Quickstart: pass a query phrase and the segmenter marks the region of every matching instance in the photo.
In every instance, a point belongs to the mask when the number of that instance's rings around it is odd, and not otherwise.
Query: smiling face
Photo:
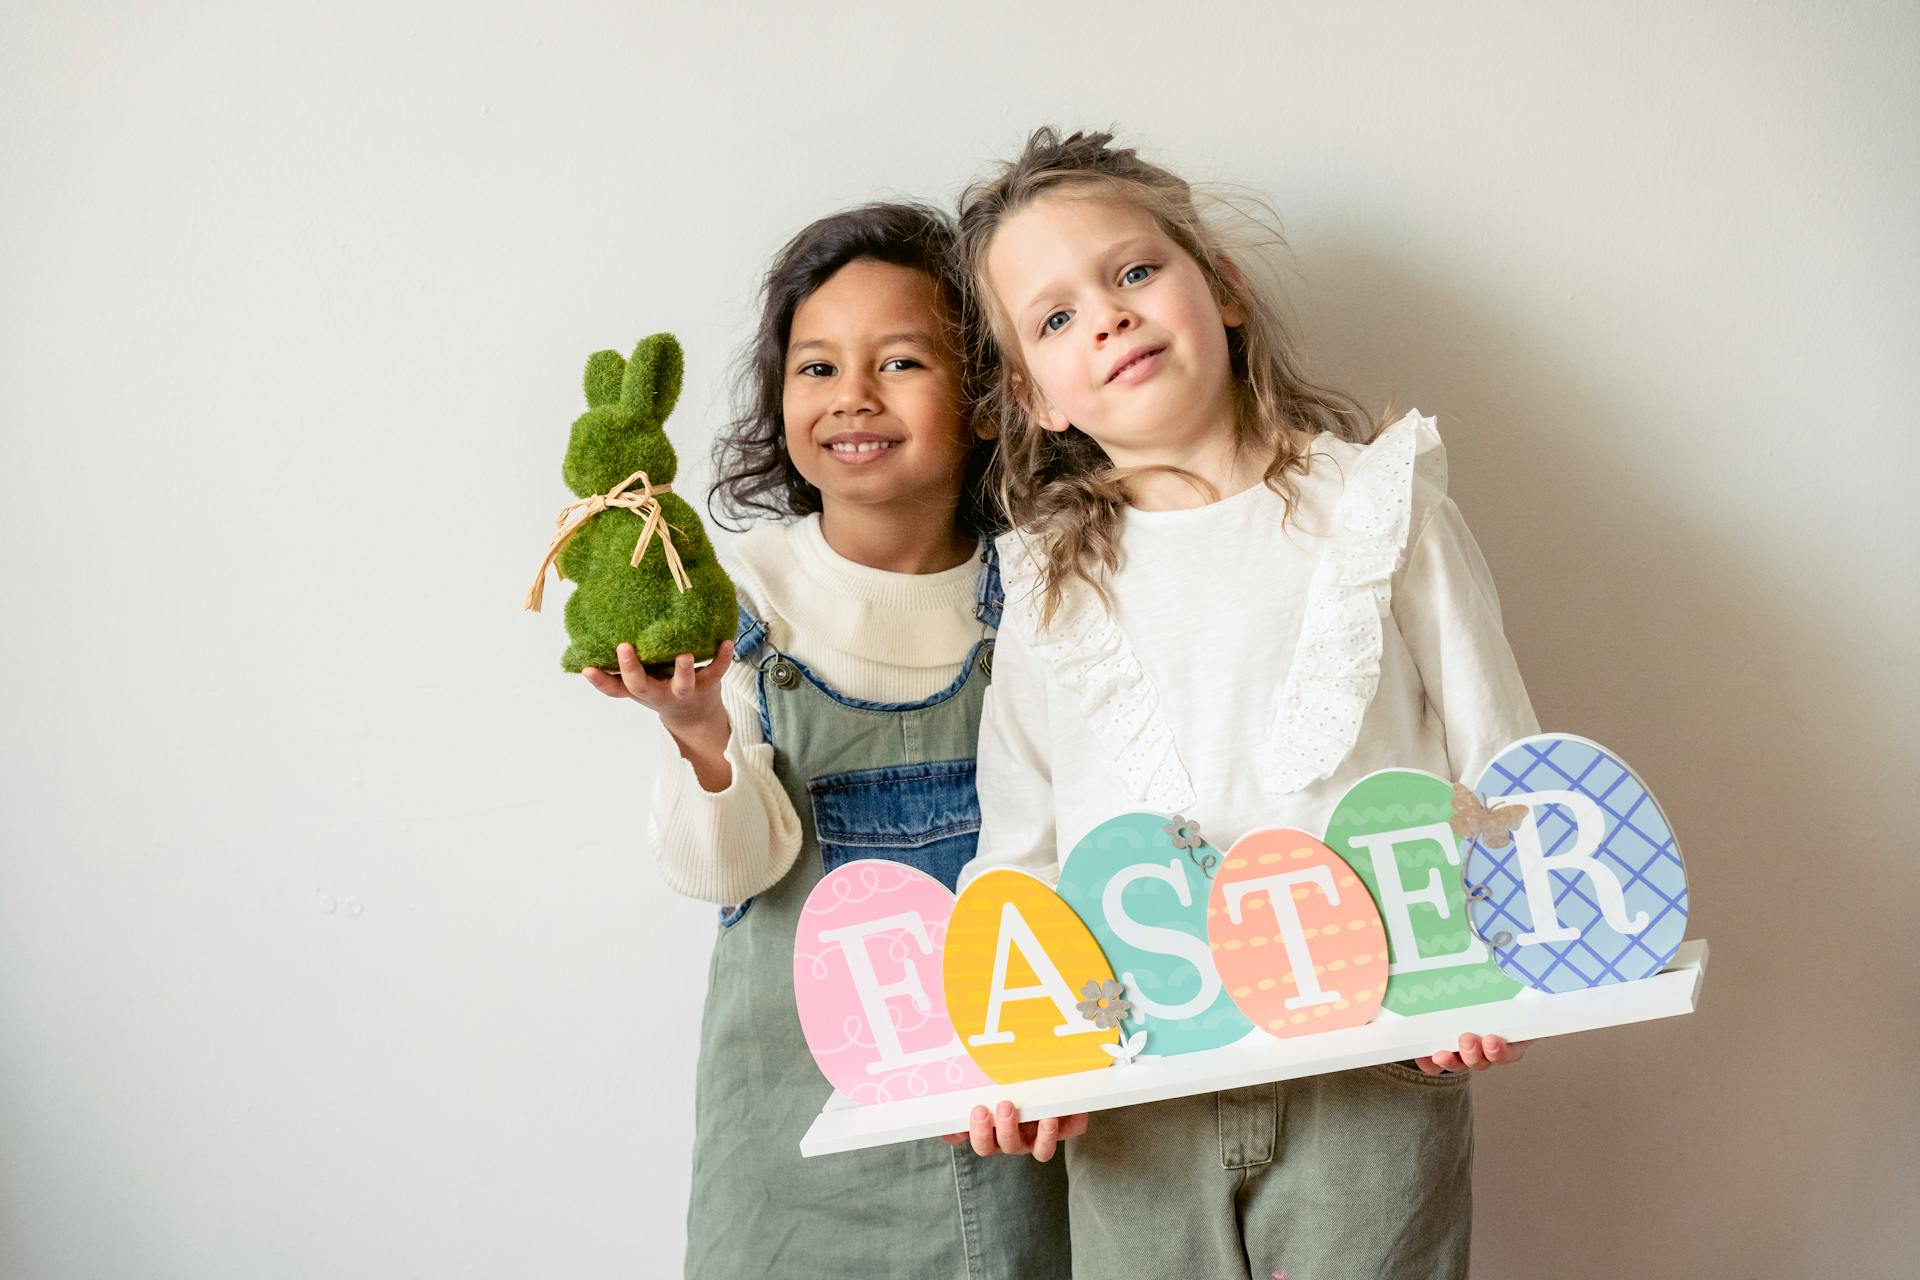
[[[861,258],[840,269],[796,308],[789,333],[783,389],[784,434],[791,459],[803,477],[819,490],[830,521],[835,504],[943,509],[950,514],[957,506],[972,436],[964,413],[959,363],[949,335],[945,301],[935,281],[919,270]]]
[[[1007,219],[992,239],[985,261],[987,281],[1011,327],[1027,377],[1023,398],[1037,425],[1057,432],[1074,425],[1101,445],[1113,462],[1125,466],[1187,456],[1199,447],[1231,440],[1234,429],[1233,391],[1226,329],[1242,321],[1238,307],[1218,303],[1198,262],[1166,234],[1151,214],[1127,202],[1087,193],[1045,195]]]

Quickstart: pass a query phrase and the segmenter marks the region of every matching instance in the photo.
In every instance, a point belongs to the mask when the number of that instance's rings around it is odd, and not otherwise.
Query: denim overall
[[[974,780],[978,725],[1001,602],[997,563],[989,543],[975,605],[983,633],[951,686],[917,703],[883,704],[850,698],[829,688],[803,664],[769,645],[766,624],[743,611],[735,659],[756,666],[762,732],[774,749],[774,768],[802,823],[804,842],[793,866],[773,888],[723,913],[711,960],[696,1090],[696,1131],[686,1273],[701,1280],[739,1280],[743,1277],[1062,1280],[1069,1274],[1064,1163],[1001,1156],[984,1159],[934,1138],[803,1160],[798,1142],[832,1092],[809,1055],[794,1007],[792,952],[801,906],[825,872],[854,859],[881,857],[917,867],[951,887],[975,849],[980,818]]]

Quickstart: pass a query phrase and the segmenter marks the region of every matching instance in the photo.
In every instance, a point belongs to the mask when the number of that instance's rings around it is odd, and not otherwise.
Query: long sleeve
[[[1008,599],[994,650],[993,681],[985,697],[979,732],[977,782],[982,821],[976,858],[960,873],[961,889],[977,874],[993,867],[1013,867],[1033,873],[1050,884],[1057,883],[1059,871],[1053,797],[1046,687],[1042,668],[1029,645],[1030,625],[1024,603]]]
[[[1443,497],[1410,547],[1400,581],[1393,590],[1393,614],[1425,686],[1426,697],[1443,726],[1451,778],[1471,785],[1500,750],[1517,739],[1540,731],[1516,661],[1504,634],[1499,602],[1489,569],[1456,504]]]
[[[762,739],[753,666],[744,662],[731,668],[722,679],[722,698],[731,729],[725,754],[732,771],[727,788],[713,793],[702,789],[691,766],[662,727],[666,756],[655,783],[647,838],[664,882],[673,890],[691,898],[721,905],[734,905],[771,887],[785,874],[797,855],[802,837],[800,821],[773,768],[773,748]]]

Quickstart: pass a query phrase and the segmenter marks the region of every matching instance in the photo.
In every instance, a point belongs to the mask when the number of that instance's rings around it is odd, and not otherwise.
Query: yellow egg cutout
[[[1247,833],[1225,853],[1210,892],[1209,940],[1217,970],[1238,1008],[1262,1031],[1283,1038],[1364,1025],[1380,1010],[1388,978],[1388,945],[1381,917],[1367,887],[1339,855],[1315,838],[1297,830],[1278,828]]]
[[[1119,1025],[1101,1031],[1075,1008],[1087,983],[1113,981],[1111,966],[1089,930],[1072,909],[1041,880],[1018,870],[999,868],[980,874],[959,896],[948,924],[943,961],[943,977],[949,1016],[965,1050],[984,1074],[1001,1084],[1107,1067],[1116,1061],[1099,1046],[1119,1043]]]

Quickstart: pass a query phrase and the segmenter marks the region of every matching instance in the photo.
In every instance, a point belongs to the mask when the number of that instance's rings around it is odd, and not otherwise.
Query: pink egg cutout
[[[1208,912],[1209,941],[1216,968],[1232,1000],[1253,1024],[1274,1037],[1286,1038],[1367,1024],[1381,1007],[1388,978],[1388,944],[1379,912],[1365,885],[1341,856],[1313,837],[1297,830],[1277,828],[1247,833],[1226,852],[1212,886]],[[1270,899],[1276,890],[1288,895],[1293,912],[1276,913]],[[1236,890],[1235,886],[1276,878],[1287,877],[1283,883]],[[1232,920],[1230,906],[1237,902],[1240,921]],[[1309,974],[1296,973],[1296,964],[1312,966]]]
[[[857,1105],[869,1105],[990,1084],[961,1046],[946,1010],[942,963],[946,933],[956,896],[942,884],[916,869],[883,860],[858,860],[838,867],[815,885],[803,907],[797,926],[793,963],[795,999],[802,1030],[815,1062],[832,1086]]]

